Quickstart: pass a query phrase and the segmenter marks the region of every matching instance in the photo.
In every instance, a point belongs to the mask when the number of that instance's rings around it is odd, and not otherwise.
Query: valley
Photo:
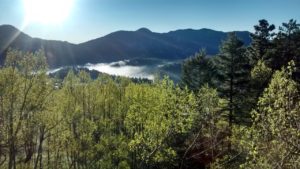
[[[26,52],[33,52],[41,50],[45,53],[46,58],[49,68],[49,72],[53,72],[58,71],[64,68],[73,67],[83,68],[113,75],[137,78],[146,78],[152,80],[158,75],[162,77],[166,75],[176,82],[180,81],[181,75],[181,69],[182,61],[202,49],[206,50],[206,53],[211,56],[216,55],[223,40],[225,40],[228,33],[209,29],[198,29],[200,30],[186,29],[172,31],[165,33],[155,33],[146,28],[142,28],[135,31],[118,31],[90,41],[78,44],[74,44],[64,41],[45,40],[37,38],[33,38],[14,27],[10,25],[2,25],[0,28],[0,64],[4,63],[6,51],[10,48]],[[236,31],[237,36],[243,40],[245,45],[249,45],[251,41],[248,31]]]

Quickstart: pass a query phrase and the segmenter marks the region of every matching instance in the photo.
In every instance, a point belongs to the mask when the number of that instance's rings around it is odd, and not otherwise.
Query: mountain
[[[141,59],[150,58],[172,60],[179,59],[183,59],[193,54],[203,48],[206,48],[207,54],[212,55],[216,54],[222,41],[227,37],[228,32],[224,32],[207,29],[200,29],[198,30],[188,29],[172,31],[167,33],[155,33],[146,28],[142,28],[135,31],[120,31],[114,32],[103,37],[79,44],[74,44],[63,41],[45,40],[37,38],[33,38],[10,25],[2,25],[0,28],[0,62],[3,63],[6,50],[10,47],[24,51],[30,51],[32,52],[40,49],[44,49],[49,66],[52,68],[68,65],[80,65],[88,63],[111,62],[128,59]],[[251,41],[248,31],[239,31],[241,32],[236,32],[239,38],[243,40],[246,45],[249,45]]]
[[[61,41],[45,40],[37,38],[33,38],[28,35],[9,25],[0,26],[0,60],[2,65],[5,58],[5,51],[9,48],[17,49],[23,51],[29,51],[33,52],[44,48],[48,63],[51,67],[55,67],[59,66],[72,64],[77,62],[75,54],[79,49],[76,45],[66,42]]]

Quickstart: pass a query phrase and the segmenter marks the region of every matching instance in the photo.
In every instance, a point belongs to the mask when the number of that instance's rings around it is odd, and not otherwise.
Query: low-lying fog
[[[146,78],[152,80],[153,80],[155,76],[157,73],[161,73],[166,74],[172,76],[177,76],[178,72],[178,62],[158,61],[151,61],[147,60],[147,61],[143,60],[141,64],[141,61],[131,60],[123,60],[125,61],[121,61],[109,63],[101,63],[93,64],[79,65],[76,67],[81,68],[86,68],[90,70],[94,70],[112,75],[123,76],[135,78]],[[54,73],[64,68],[65,67],[61,67],[59,68],[53,69],[48,71],[48,73]]]
[[[156,72],[152,72],[150,67],[153,67],[151,66],[137,66],[127,65],[127,62],[125,61],[118,61],[120,62],[115,62],[107,64],[108,63],[89,64],[87,64],[83,66],[81,66],[90,70],[94,70],[105,73],[113,75],[124,76],[129,77],[142,78],[146,78],[152,80],[154,79],[154,73]]]

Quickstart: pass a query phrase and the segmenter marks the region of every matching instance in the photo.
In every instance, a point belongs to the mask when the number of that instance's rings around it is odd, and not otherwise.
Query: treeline
[[[182,68],[183,72],[182,84],[195,92],[201,91],[201,86],[209,85],[218,91],[218,95],[226,103],[222,106],[218,106],[221,110],[218,114],[226,119],[228,128],[226,137],[222,139],[216,138],[221,144],[223,139],[228,139],[228,147],[226,150],[218,148],[219,144],[212,145],[209,149],[216,148],[220,154],[212,158],[208,166],[214,168],[300,168],[300,100],[299,95],[300,73],[300,25],[293,19],[281,25],[275,34],[275,26],[271,24],[266,20],[260,20],[258,25],[254,26],[255,32],[251,34],[252,42],[250,46],[244,46],[243,42],[233,33],[229,35],[227,40],[222,43],[219,54],[213,57],[207,57],[205,51],[201,51],[185,61]],[[199,140],[195,147],[199,144],[207,144]],[[194,159],[199,160],[204,156],[200,155]],[[196,152],[205,153],[202,149]],[[217,131],[223,131],[218,128]],[[213,152],[208,154],[213,155]]]
[[[112,168],[130,168],[134,169],[147,168],[271,168],[300,168],[300,100],[299,96],[300,40],[299,25],[293,19],[283,25],[278,33],[274,33],[275,26],[270,24],[265,20],[260,20],[252,35],[253,43],[246,48],[233,32],[220,48],[219,56],[207,57],[203,51],[186,60],[183,65],[182,84],[175,84],[167,78],[158,79],[151,83],[135,82],[127,78],[118,77],[112,78],[102,74],[94,81],[85,70],[78,73],[70,71],[63,81],[48,76],[45,56],[43,52],[27,53],[11,50],[7,54],[5,63],[0,70],[0,168],[48,169],[67,168],[75,169]]]
[[[103,75],[96,80],[92,80],[88,73],[81,71],[77,76],[71,71],[61,83],[58,79],[50,79],[46,74],[46,67],[44,55],[40,52],[32,54],[12,50],[8,52],[5,64],[0,71],[0,84],[1,96],[0,113],[1,127],[0,152],[1,168],[123,168],[146,168],[163,165],[167,166],[175,161],[177,154],[175,137],[182,138],[193,127],[193,120],[196,115],[195,108],[196,97],[186,90],[182,90],[167,79],[152,84],[148,83],[137,84],[126,78],[114,78]]]

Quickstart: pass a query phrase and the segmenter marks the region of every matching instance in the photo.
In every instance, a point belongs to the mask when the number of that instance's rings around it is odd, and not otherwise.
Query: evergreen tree
[[[207,57],[205,51],[201,51],[195,54],[195,55],[187,59],[183,62],[182,69],[182,85],[186,86],[190,89],[194,91],[196,91],[200,89],[203,85],[207,83],[211,85],[213,85],[214,82],[215,70],[213,63],[211,59]]]
[[[220,49],[220,53],[217,57],[216,61],[218,70],[218,88],[220,93],[222,97],[226,98],[228,101],[228,108],[226,108],[229,112],[228,118],[230,127],[234,122],[237,122],[237,117],[241,117],[246,115],[245,112],[249,111],[245,103],[246,99],[248,84],[250,76],[250,69],[249,60],[245,53],[246,50],[242,41],[238,39],[235,33],[231,33],[226,41],[224,41]]]
[[[253,64],[256,64],[257,61],[260,60],[266,61],[270,59],[269,53],[271,48],[272,48],[272,40],[275,35],[276,34],[272,32],[275,30],[275,26],[272,24],[270,25],[267,20],[263,19],[261,20],[259,20],[259,24],[254,26],[255,32],[250,34],[252,41],[251,45],[248,49],[249,54],[251,57]]]
[[[274,58],[271,65],[273,69],[278,70],[283,66],[287,66],[288,62],[292,60],[294,60],[296,66],[296,70],[294,73],[294,79],[296,79],[299,83],[300,79],[300,28],[300,24],[297,23],[296,20],[291,19],[288,23],[283,23],[281,27],[279,27],[279,32],[277,36],[274,40]]]

